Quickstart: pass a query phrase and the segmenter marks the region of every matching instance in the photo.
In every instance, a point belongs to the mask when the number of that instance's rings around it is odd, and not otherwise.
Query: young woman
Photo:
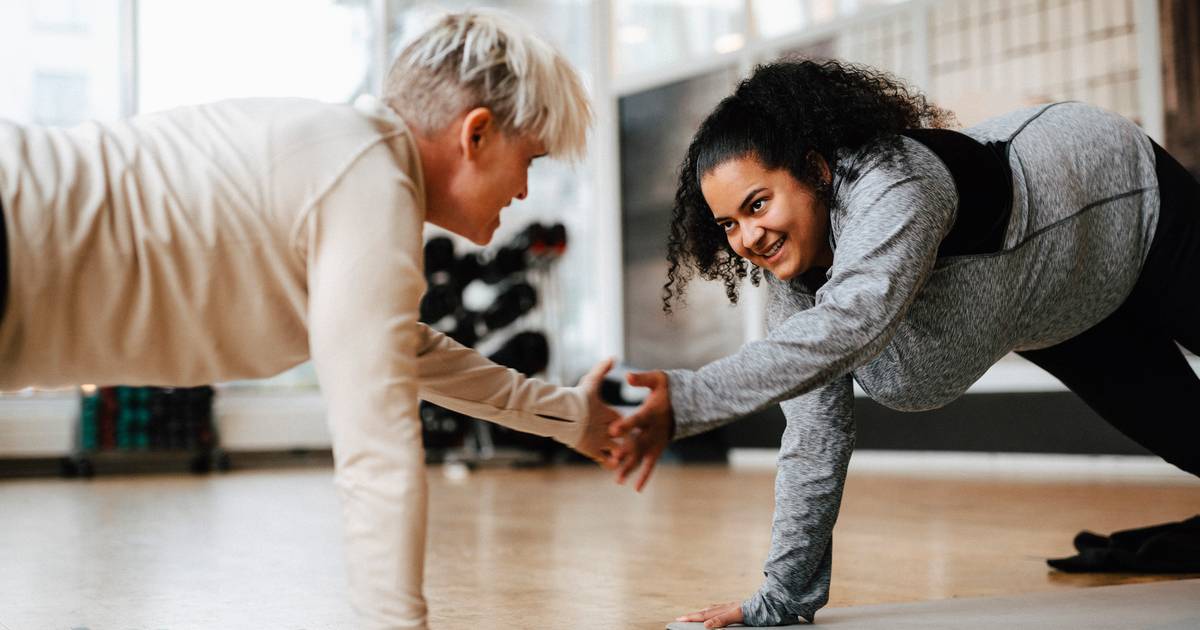
[[[765,277],[769,289],[768,336],[702,368],[632,375],[631,382],[653,389],[643,407],[611,430],[631,438],[621,450],[620,480],[640,466],[639,490],[669,439],[697,434],[778,402],[788,417],[778,465],[774,527],[763,587],[751,597],[680,618],[716,627],[734,623],[773,625],[811,619],[828,598],[832,535],[854,438],[852,381],[882,405],[901,410],[925,410],[945,405],[961,394],[996,361],[1013,350],[1054,374],[1116,428],[1178,467],[1200,475],[1200,422],[1177,411],[1200,406],[1200,384],[1176,344],[1200,352],[1200,294],[1193,285],[1200,270],[1200,185],[1131,121],[1079,102],[1053,104],[1017,111],[959,132],[945,130],[948,115],[885,74],[841,63],[801,61],[761,66],[710,114],[698,131],[682,165],[670,236],[666,310],[679,301],[692,274],[723,281],[734,302],[741,279]]]

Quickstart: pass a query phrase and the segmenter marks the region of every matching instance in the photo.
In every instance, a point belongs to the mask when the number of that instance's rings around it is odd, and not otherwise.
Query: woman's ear
[[[822,182],[827,186],[831,185],[832,181],[832,173],[828,163],[822,155],[815,151],[809,153],[809,158],[816,168]]]
[[[465,158],[470,161],[475,160],[485,144],[490,142],[494,128],[494,117],[490,109],[483,107],[478,107],[471,110],[463,117],[459,137],[459,148]]]

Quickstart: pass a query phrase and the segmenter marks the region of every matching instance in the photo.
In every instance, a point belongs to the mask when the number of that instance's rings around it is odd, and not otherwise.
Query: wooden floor
[[[301,469],[195,478],[186,476],[101,478],[89,482],[52,480],[0,481],[0,630],[143,628],[158,630],[193,628],[352,628],[353,619],[345,605],[338,504],[328,469]],[[620,628],[657,630],[677,615],[712,602],[745,598],[758,587],[770,533],[773,473],[725,468],[665,466],[642,495],[612,484],[606,473],[586,467],[482,471],[456,481],[433,469],[427,590],[433,628]],[[1126,575],[1066,575],[1049,571],[1043,559],[1070,554],[1072,536],[1082,528],[1101,532],[1183,518],[1200,512],[1200,484],[964,479],[851,475],[836,534],[832,606],[1025,593],[1161,579]]]

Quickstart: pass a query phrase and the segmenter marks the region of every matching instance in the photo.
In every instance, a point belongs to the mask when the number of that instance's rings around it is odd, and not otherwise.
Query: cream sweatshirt
[[[523,431],[577,445],[587,419],[584,392],[528,378],[494,363],[418,322],[418,303],[425,288],[421,254],[425,196],[419,154],[406,125],[387,108],[334,105],[295,99],[253,99],[222,102],[67,129],[25,127],[0,120],[0,197],[8,234],[10,293],[0,329],[0,389],[85,383],[180,386],[270,376],[312,358],[327,403],[344,518],[351,596],[367,628],[422,628],[426,609],[421,591],[426,521],[426,486],[417,397]]]

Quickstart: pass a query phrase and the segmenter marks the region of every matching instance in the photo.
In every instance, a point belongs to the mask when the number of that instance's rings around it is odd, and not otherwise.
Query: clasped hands
[[[632,385],[651,389],[648,396],[638,408],[624,418],[600,398],[600,388],[604,377],[612,366],[612,359],[598,363],[578,384],[587,393],[589,421],[584,435],[576,449],[609,470],[617,471],[617,483],[623,484],[631,474],[639,470],[635,487],[638,493],[645,487],[660,457],[674,435],[674,420],[670,402],[669,381],[665,372],[657,371],[629,373],[626,380]]]

